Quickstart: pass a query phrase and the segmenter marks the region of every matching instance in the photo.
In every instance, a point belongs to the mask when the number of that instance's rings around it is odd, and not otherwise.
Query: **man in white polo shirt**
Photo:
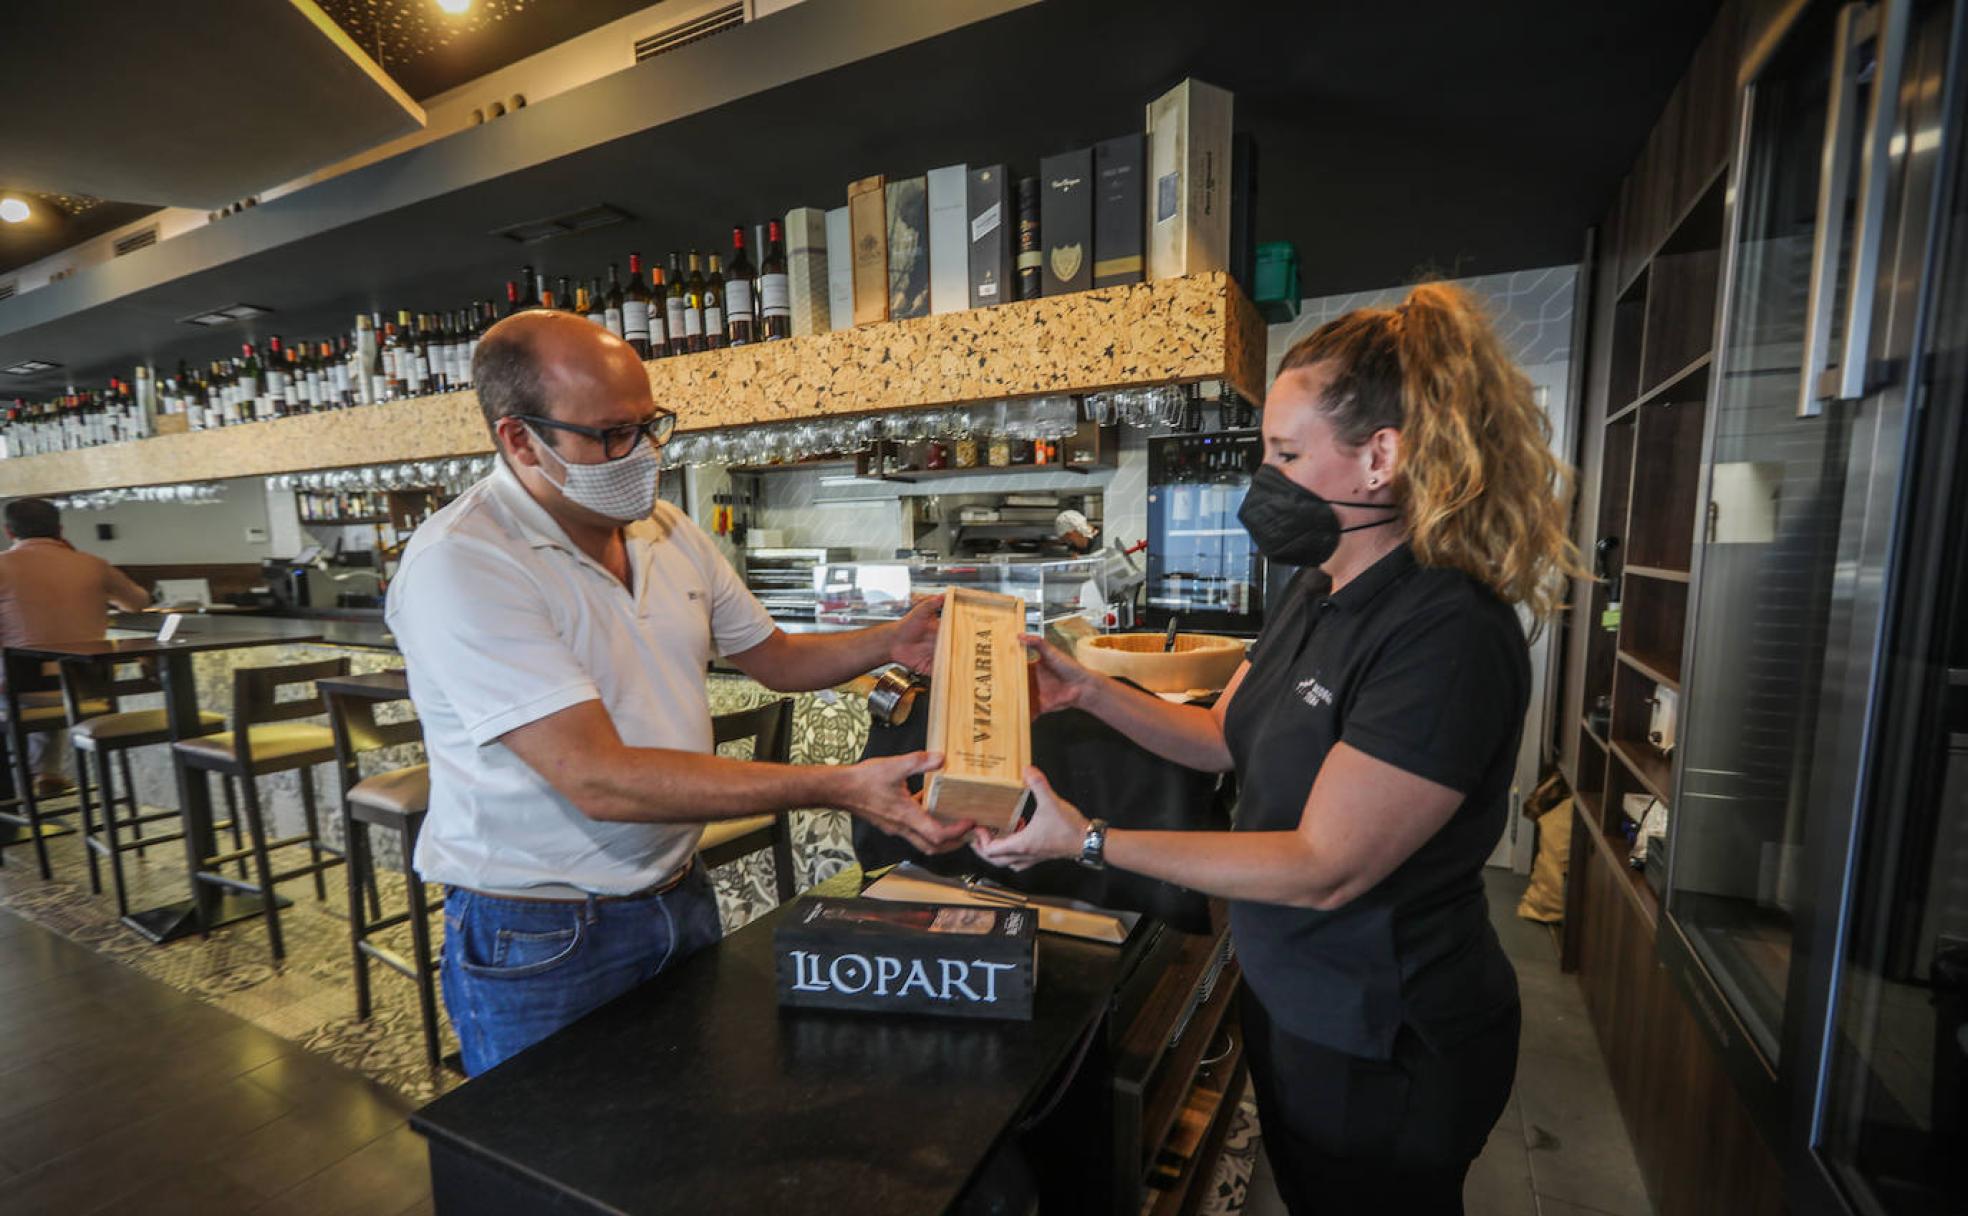
[[[892,661],[927,668],[938,623],[930,602],[893,624],[825,637],[782,633],[697,526],[656,496],[657,454],[675,419],[653,402],[646,371],[628,344],[574,314],[532,311],[503,320],[482,338],[472,364],[477,393],[502,458],[496,471],[418,528],[389,590],[386,616],[404,655],[429,757],[432,796],[414,860],[423,877],[449,887],[441,979],[467,1072],[476,1075],[719,938],[718,914],[707,877],[692,861],[702,822],[808,806],[836,806],[933,852],[960,846],[969,827],[935,822],[907,792],[906,779],[941,762],[924,752],[831,768],[743,762],[716,757],[704,676],[714,654],[776,691],[825,688]]]

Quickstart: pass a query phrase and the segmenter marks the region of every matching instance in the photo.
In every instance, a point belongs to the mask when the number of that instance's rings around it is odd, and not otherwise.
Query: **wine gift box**
[[[1193,78],[1185,80],[1146,107],[1149,203],[1147,253],[1148,278],[1159,279],[1228,269],[1231,220],[1230,200],[1233,94]]]
[[[1139,133],[1132,133],[1100,142],[1093,148],[1094,197],[1092,286],[1098,288],[1131,284],[1143,280],[1145,263],[1143,238],[1145,213],[1143,186],[1144,137]]]
[[[930,312],[938,314],[964,311],[968,306],[969,276],[967,224],[968,195],[967,166],[952,165],[930,170],[927,175],[929,254],[929,288]]]
[[[853,246],[848,208],[843,206],[826,211],[826,243],[830,254],[827,264],[828,309],[827,316],[829,330],[845,330],[853,327]]]
[[[930,273],[929,212],[926,177],[918,176],[886,181],[887,265],[889,302],[887,319],[898,320],[927,316],[930,311]]]
[[[1083,291],[1092,285],[1093,241],[1093,155],[1090,147],[1042,158],[1040,168],[1041,199],[1040,232],[1044,242],[1043,295],[1049,297]]]
[[[853,182],[848,188],[848,206],[852,253],[853,323],[859,325],[882,322],[888,319],[889,290],[885,178],[878,175]]]
[[[830,314],[827,215],[818,208],[797,208],[787,214],[785,231],[792,334],[796,337],[825,332],[832,328]]]
[[[869,1012],[1022,1020],[1032,1018],[1036,975],[1036,917],[1029,909],[891,902],[809,896],[801,899],[773,930],[778,999],[781,1005]]]
[[[1021,598],[965,588],[947,588],[932,673],[926,750],[943,755],[943,767],[929,775],[925,805],[931,815],[948,822],[971,821],[1003,832],[1013,829],[1024,815],[1031,795],[1024,785],[1024,772],[1030,761],[1030,699],[1026,652],[1019,639],[1025,628],[1026,608]]]
[[[971,170],[968,176],[969,306],[982,307],[1008,302],[1015,298],[1013,283],[1014,216],[1010,181],[1003,165],[994,165]]]

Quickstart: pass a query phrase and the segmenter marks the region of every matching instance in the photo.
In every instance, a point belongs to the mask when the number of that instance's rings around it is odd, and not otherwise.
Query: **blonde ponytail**
[[[1395,426],[1402,434],[1396,484],[1416,559],[1426,565],[1462,569],[1507,602],[1526,605],[1540,620],[1553,615],[1565,600],[1565,577],[1585,574],[1567,531],[1573,474],[1550,450],[1550,427],[1528,378],[1510,359],[1480,305],[1468,292],[1447,283],[1415,286],[1403,304],[1394,310],[1357,310],[1326,324],[1288,351],[1279,370],[1331,363],[1334,372],[1322,407],[1345,444],[1361,445],[1378,429]]]

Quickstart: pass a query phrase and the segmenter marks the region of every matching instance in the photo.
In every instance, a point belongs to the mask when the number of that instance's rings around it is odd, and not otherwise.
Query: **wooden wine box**
[[[1030,762],[1030,700],[1026,653],[1020,641],[1027,611],[1021,598],[963,588],[947,589],[928,696],[930,704],[926,748],[943,756],[943,767],[929,776],[925,806],[931,815],[949,822],[968,820],[996,830],[1011,830],[1024,815],[1030,796],[1024,785],[1024,771]]]
[[[1036,915],[1027,908],[998,908],[806,896],[773,929],[778,1000],[781,1005],[883,1013],[918,1013],[962,1017],[1028,1020],[1032,1017],[1036,975]]]

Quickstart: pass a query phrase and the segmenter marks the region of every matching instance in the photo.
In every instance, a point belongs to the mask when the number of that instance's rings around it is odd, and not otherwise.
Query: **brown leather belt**
[[[487,898],[519,902],[568,906],[585,906],[588,902],[607,903],[638,901],[669,894],[688,878],[696,863],[694,856],[674,875],[640,891],[624,894],[598,894],[576,898],[540,896],[501,892],[485,891],[464,887],[458,889]]]

